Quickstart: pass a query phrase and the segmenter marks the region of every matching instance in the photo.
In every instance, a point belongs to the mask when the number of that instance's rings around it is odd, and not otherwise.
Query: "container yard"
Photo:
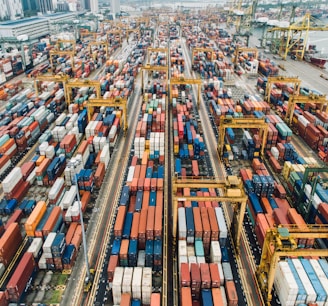
[[[0,60],[0,305],[150,305],[200,306],[205,305],[326,305],[328,301],[328,233],[327,146],[328,142],[327,93],[323,70],[290,58],[283,62],[266,50],[255,47],[252,38],[238,32],[239,23],[217,8],[210,12],[199,9],[186,13],[160,10],[114,20],[98,21],[98,32],[79,28],[77,40],[71,32],[55,33],[30,46],[23,47],[23,52],[13,50]],[[292,48],[292,55],[299,56],[301,48]]]

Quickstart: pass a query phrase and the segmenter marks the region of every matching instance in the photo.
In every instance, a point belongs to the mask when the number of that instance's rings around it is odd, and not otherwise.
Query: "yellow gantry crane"
[[[146,65],[140,68],[142,69],[141,73],[142,87],[141,85],[142,92],[143,94],[144,86],[144,76],[143,74],[144,70],[151,71],[162,71],[166,72],[166,76],[165,78],[167,81],[168,77],[168,71],[169,69],[167,65],[165,66],[156,66]]]
[[[103,99],[99,98],[95,99],[96,98],[92,98],[88,100],[87,105],[88,119],[91,120],[92,113],[92,108],[96,107],[100,107],[104,106],[105,107],[119,107],[123,109],[124,123],[124,136],[126,136],[127,131],[128,127],[127,112],[127,106],[128,100],[125,98],[121,98]]]
[[[107,41],[109,41],[110,37],[110,35],[114,35],[114,37],[117,33],[119,37],[119,42],[121,46],[122,44],[122,31],[120,30],[109,30],[107,31],[106,32]]]
[[[199,107],[201,96],[201,90],[202,80],[200,79],[186,79],[183,77],[179,78],[171,78],[170,81],[169,96],[170,102],[172,99],[172,89],[174,85],[198,85],[197,100],[197,106]]]
[[[236,49],[235,50],[233,62],[235,67],[238,65],[238,59],[240,54],[245,52],[249,53],[253,53],[255,59],[258,59],[258,49],[256,48],[242,47],[238,45]]]
[[[166,57],[166,61],[168,61],[168,48],[158,48],[148,47],[147,50],[147,62],[149,66],[150,53],[156,52],[160,52],[164,53]]]
[[[287,110],[286,114],[285,119],[290,125],[292,122],[295,106],[296,104],[301,103],[307,103],[320,104],[320,110],[322,111],[324,104],[328,104],[328,99],[327,101],[326,95],[320,95],[312,94],[308,95],[309,96],[303,95],[293,95],[289,97]]]
[[[240,239],[246,207],[247,195],[245,194],[241,179],[235,176],[228,176],[225,182],[214,177],[212,178],[202,178],[198,179],[191,177],[182,178],[175,176],[172,182],[173,217],[172,232],[174,238],[176,238],[178,214],[178,202],[191,201],[218,201],[222,202],[237,203],[234,207],[234,212],[232,224],[233,228],[233,239],[235,244],[236,252],[239,253],[240,243]],[[183,188],[209,188],[220,189],[222,195],[214,196],[179,196],[178,191]]]
[[[58,74],[56,75],[41,75],[36,77],[34,81],[34,86],[36,95],[38,98],[39,94],[38,83],[44,81],[56,82],[60,82],[64,84],[68,81],[69,77],[67,75],[63,74]]]
[[[69,55],[71,59],[71,63],[72,69],[74,66],[74,62],[75,50],[71,51],[66,50],[62,51],[50,50],[49,52],[49,56],[50,66],[53,71],[53,56],[58,55],[60,56]]]
[[[71,101],[72,103],[71,93],[71,89],[75,88],[90,87],[94,87],[96,91],[96,98],[99,98],[101,95],[101,88],[99,80],[79,79],[69,79],[68,81],[64,83],[65,98],[66,100],[67,105],[70,105]]]
[[[74,40],[68,40],[58,39],[55,44],[56,50],[60,51],[60,47],[62,43],[63,44],[68,43],[72,45],[72,51],[75,51],[76,47],[76,41]]]
[[[98,41],[92,41],[94,42],[89,42],[88,46],[90,55],[92,52],[92,46],[98,46],[96,47],[100,46],[104,47],[106,54],[106,58],[107,60],[109,55],[108,46],[109,46],[108,42]]]
[[[327,257],[328,249],[298,248],[297,239],[305,239],[328,238],[328,225],[307,225],[300,229],[300,225],[282,225],[277,228],[272,228],[267,230],[262,250],[261,260],[256,272],[256,275],[260,288],[268,306],[271,305],[272,296],[271,292],[273,287],[275,273],[279,259],[282,257],[319,256]]]
[[[97,32],[92,32],[86,31],[84,32],[80,32],[80,36],[81,40],[85,41],[84,40],[84,38],[90,38],[94,40],[97,40],[98,37],[102,35],[101,33]]]
[[[307,45],[308,39],[309,31],[328,31],[328,26],[317,26],[318,22],[315,18],[313,18],[308,12],[301,21],[293,24],[288,27],[274,27],[267,30],[268,33],[272,33],[271,42],[272,40],[274,46],[278,46],[279,50],[271,50],[277,52],[284,59],[286,59],[289,53],[294,52],[296,57],[301,60],[304,58],[305,50]]]
[[[295,95],[299,95],[300,86],[301,84],[301,80],[297,77],[292,77],[279,76],[275,77],[268,77],[266,87],[264,100],[269,103],[270,103],[270,95],[272,88],[273,84],[277,83],[292,84],[294,88],[294,93]]]
[[[211,48],[206,48],[196,47],[192,49],[192,67],[194,64],[194,59],[195,55],[199,53],[210,52],[211,54],[211,63],[215,58],[214,50]]]
[[[267,140],[268,130],[268,123],[264,121],[266,120],[263,118],[227,118],[223,116],[222,116],[220,120],[219,130],[218,149],[218,153],[221,158],[223,154],[224,141],[225,137],[225,132],[226,128],[256,128],[260,130],[260,137],[262,138],[261,155],[264,156],[264,152]]]
[[[140,28],[134,28],[132,29],[125,29],[126,37],[126,39],[127,41],[131,33],[135,33],[139,35],[140,35]]]

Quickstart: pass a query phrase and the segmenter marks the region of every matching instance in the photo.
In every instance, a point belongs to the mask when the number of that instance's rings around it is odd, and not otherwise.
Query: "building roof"
[[[17,20],[13,20],[5,21],[0,23],[0,26],[6,26],[10,27],[21,26],[25,24],[30,23],[37,21],[42,21],[41,18],[37,17],[33,17],[29,18],[26,18]]]

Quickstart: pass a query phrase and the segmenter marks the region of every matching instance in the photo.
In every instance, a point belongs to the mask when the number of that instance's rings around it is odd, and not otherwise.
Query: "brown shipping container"
[[[8,283],[6,287],[7,297],[9,297],[12,302],[19,302],[21,294],[22,294],[26,286],[29,279],[33,272],[35,266],[35,262],[32,253],[26,252],[23,256],[13,274]]]
[[[146,229],[147,217],[148,209],[142,209],[140,215],[139,227],[138,234],[138,245],[139,249],[143,249],[145,248],[146,236]]]
[[[43,236],[48,236],[50,232],[51,232],[55,225],[58,219],[62,212],[61,209],[61,207],[57,206],[55,206],[51,212],[44,226],[43,227],[42,232]]]
[[[222,296],[221,290],[218,286],[218,288],[212,288],[212,292],[213,306],[223,306],[224,304]]]
[[[207,210],[209,218],[211,230],[211,240],[213,240],[217,241],[219,238],[219,227],[218,225],[216,216],[215,211],[213,207],[208,207]]]
[[[22,238],[20,230],[18,223],[12,223],[12,224],[8,226],[8,228],[0,239],[0,262],[1,262],[6,266],[8,265],[17,251],[22,242]]]
[[[161,306],[161,297],[160,293],[152,293],[151,296],[150,306]]]
[[[211,277],[209,267],[210,266],[206,263],[200,263],[201,279],[202,280],[201,284],[201,288],[204,289],[210,289],[211,287]]]
[[[195,225],[195,238],[202,238],[203,236],[203,229],[202,222],[201,218],[200,209],[199,207],[193,207],[194,227]]]
[[[190,277],[189,264],[187,263],[181,263],[180,268],[180,286],[183,287],[190,287],[191,281]]]
[[[16,222],[17,223],[19,223],[23,216],[23,211],[20,209],[16,209],[18,210],[15,210],[11,217],[8,220],[4,227],[4,228],[6,231],[9,226],[9,225]]]
[[[234,281],[226,281],[225,284],[225,289],[227,297],[228,305],[229,306],[238,306],[238,298]]]
[[[182,287],[181,290],[181,306],[192,306],[192,300],[191,289],[188,287]]]
[[[0,306],[8,306],[9,304],[9,302],[7,300],[6,295],[4,291],[0,291]]]
[[[33,232],[33,236],[34,236],[34,232],[37,226],[40,221],[46,210],[46,203],[43,201],[39,201],[36,205],[32,212],[28,218],[25,223],[25,228],[26,232]]]
[[[115,268],[118,266],[118,255],[111,255],[108,263],[107,272],[108,282],[112,282],[113,280]]]
[[[122,235],[123,228],[125,219],[126,211],[126,206],[119,206],[115,223],[114,228],[114,234],[115,238],[120,238]]]
[[[74,235],[72,238],[71,243],[72,244],[74,245],[76,250],[78,250],[82,240],[82,232],[81,225],[78,225],[76,228]]]
[[[206,207],[202,207],[200,208],[202,221],[203,229],[203,238],[207,238],[210,239],[211,235],[211,231],[210,224],[208,216],[207,209]]]
[[[193,298],[198,299],[199,297],[201,285],[201,277],[199,265],[195,263],[191,263],[190,267],[191,277],[191,282],[192,292]]]
[[[24,163],[21,167],[21,171],[23,176],[23,178],[25,181],[26,179],[33,170],[35,166],[34,162],[28,162]]]
[[[131,240],[137,240],[138,238],[138,233],[140,217],[140,212],[134,212],[133,215],[133,219],[131,228],[130,237]]]
[[[220,288],[220,276],[218,268],[218,264],[214,263],[209,263],[209,267],[211,276],[211,282],[212,280],[211,287],[214,288]]]
[[[88,205],[90,201],[91,197],[91,192],[89,191],[84,191],[81,197],[82,210],[83,214],[85,212]]]
[[[286,213],[279,208],[275,208],[273,212],[274,219],[277,225],[281,225],[279,224],[285,225],[290,223],[287,217],[287,211]]]
[[[77,222],[71,222],[67,231],[65,238],[66,244],[70,244],[75,232],[76,228],[77,228],[78,224]]]
[[[47,158],[44,158],[40,164],[36,169],[36,176],[41,176],[47,169],[51,162],[51,159]]]
[[[154,233],[155,209],[157,207],[153,206],[149,206],[148,209],[147,218],[146,235],[146,239],[149,240],[153,240],[154,238]]]
[[[131,297],[130,293],[122,293],[121,297],[121,301],[120,306],[130,306],[131,304]]]
[[[100,188],[103,181],[103,180],[105,173],[105,164],[103,163],[99,163],[94,176],[95,182],[95,186],[98,188]]]

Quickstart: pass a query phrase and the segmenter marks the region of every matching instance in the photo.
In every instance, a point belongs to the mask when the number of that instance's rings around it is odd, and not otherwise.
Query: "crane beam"
[[[240,243],[240,239],[243,223],[243,219],[245,214],[246,208],[247,196],[244,191],[242,183],[240,179],[234,176],[229,176],[225,182],[221,180],[213,179],[185,179],[177,177],[177,176],[173,178],[172,185],[173,216],[172,233],[174,238],[176,237],[178,217],[178,202],[185,201],[216,201],[234,203],[238,204],[234,206],[233,224],[232,222],[233,230],[233,237],[237,254],[239,253]],[[210,188],[219,189],[221,195],[215,196],[182,196],[178,195],[178,189],[182,188]],[[237,185],[232,186],[232,183]]]
[[[142,84],[141,89],[142,87],[142,92],[143,94],[144,86],[144,77],[143,72],[144,70],[153,71],[161,71],[166,72],[166,81],[168,78],[168,73],[169,69],[167,65],[165,66],[152,66],[148,64],[142,67],[141,68],[142,72],[141,73],[141,78]]]
[[[260,129],[261,133],[260,137],[262,138],[262,142],[261,153],[264,157],[265,144],[266,146],[268,131],[268,124],[263,118],[257,119],[259,118],[227,118],[223,116],[222,115],[220,122],[219,130],[218,149],[219,156],[222,157],[224,144],[225,132],[226,128],[255,128]]]
[[[108,107],[120,107],[123,109],[124,123],[124,135],[126,135],[128,127],[127,112],[127,106],[128,100],[125,98],[102,99],[98,98],[97,99],[93,98],[92,98],[88,100],[87,107],[88,116],[89,122],[91,119],[91,108],[96,107],[103,107],[101,106]]]
[[[70,104],[72,100],[71,98],[70,91],[68,90],[75,88],[90,87],[94,87],[96,91],[96,98],[99,98],[101,94],[101,91],[100,82],[96,80],[82,79],[72,79],[65,83],[64,84],[65,96],[66,102],[68,105]]]
[[[322,111],[324,104],[328,104],[328,101],[326,95],[320,95],[310,94],[309,96],[301,95],[293,95],[289,97],[287,110],[285,118],[286,121],[291,125],[295,108],[295,105],[299,103],[309,103],[320,104],[320,110]]]
[[[198,85],[197,100],[197,106],[199,107],[201,95],[201,90],[202,80],[200,79],[186,79],[182,77],[183,78],[171,78],[170,81],[170,85],[169,98],[171,102],[172,100],[172,90],[174,85]]]
[[[292,84],[293,84],[294,90],[294,92],[297,96],[299,93],[301,82],[301,80],[297,77],[292,77],[278,76],[276,77],[268,77],[266,87],[264,100],[269,103],[270,103],[270,95],[272,88],[273,84],[277,83]]]
[[[65,55],[69,55],[71,59],[71,64],[73,68],[74,66],[74,62],[75,50],[71,51],[66,50],[62,51],[51,50],[49,51],[49,55],[50,65],[52,70],[54,69],[53,64],[53,56],[57,55],[61,56]]]

